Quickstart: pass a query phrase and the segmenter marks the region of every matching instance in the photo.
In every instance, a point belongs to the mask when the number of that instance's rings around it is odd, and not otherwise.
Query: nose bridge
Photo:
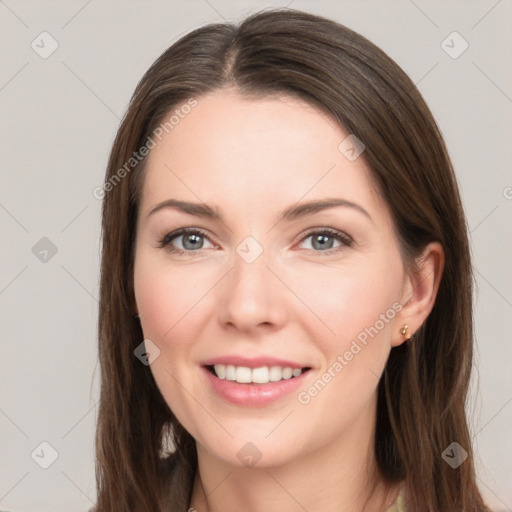
[[[285,308],[282,285],[267,265],[271,268],[273,263],[269,261],[267,256],[270,252],[264,251],[262,246],[253,237],[248,237],[240,243],[233,255],[232,268],[225,280],[223,285],[220,300],[222,305],[218,308],[220,319],[223,323],[230,323],[245,331],[261,324],[273,324],[277,325],[283,321]]]

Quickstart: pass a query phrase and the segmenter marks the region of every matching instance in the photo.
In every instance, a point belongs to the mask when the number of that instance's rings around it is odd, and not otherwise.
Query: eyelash
[[[183,235],[195,234],[206,238],[211,241],[205,232],[196,228],[182,228],[174,232],[168,233],[158,241],[158,248],[166,248],[169,252],[180,255],[189,255],[202,250],[182,250],[171,246],[170,243],[175,239]],[[328,255],[338,252],[343,246],[350,247],[353,245],[353,239],[344,233],[330,228],[322,228],[308,231],[299,241],[300,244],[305,240],[313,235],[326,235],[339,241],[342,245],[335,248],[323,251],[317,251],[310,249],[314,252],[320,253]]]

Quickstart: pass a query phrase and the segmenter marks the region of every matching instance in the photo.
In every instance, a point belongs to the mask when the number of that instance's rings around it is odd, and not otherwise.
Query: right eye
[[[202,231],[196,228],[183,228],[174,232],[166,234],[159,242],[158,248],[165,248],[170,252],[182,255],[189,253],[197,252],[203,248],[202,240],[206,238],[209,240],[206,234]],[[183,248],[178,248],[172,245],[173,240],[177,239],[182,238],[181,244]]]

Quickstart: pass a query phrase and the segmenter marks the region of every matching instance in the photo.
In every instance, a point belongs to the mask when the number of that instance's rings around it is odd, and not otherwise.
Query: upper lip
[[[222,356],[211,358],[202,362],[202,366],[210,366],[218,364],[227,365],[239,366],[251,368],[268,367],[276,366],[285,367],[290,367],[293,369],[300,369],[310,367],[307,365],[296,362],[279,358],[262,356],[251,358],[234,355],[229,355],[227,356]]]

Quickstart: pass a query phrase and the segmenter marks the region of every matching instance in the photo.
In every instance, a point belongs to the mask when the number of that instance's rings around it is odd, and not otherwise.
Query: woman
[[[103,235],[99,332],[102,389],[97,432],[97,511],[181,510],[216,511],[247,510],[486,511],[477,486],[464,404],[472,365],[472,276],[465,220],[450,159],[433,117],[417,89],[397,64],[362,36],[330,20],[295,10],[273,10],[254,14],[238,24],[207,25],[183,37],[162,54],[138,84],[113,146],[103,189]]]

